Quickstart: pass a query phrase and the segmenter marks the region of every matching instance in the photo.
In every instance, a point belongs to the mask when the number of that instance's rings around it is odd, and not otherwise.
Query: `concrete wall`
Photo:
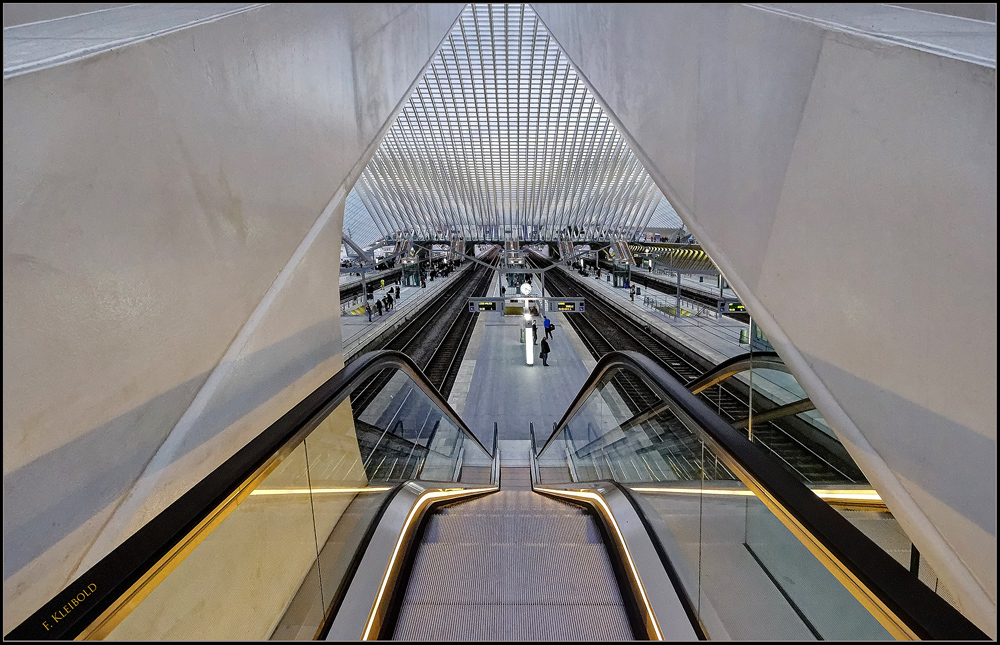
[[[997,22],[997,8],[995,3],[915,3],[913,4],[893,4],[892,6],[904,7],[916,10],[947,14],[982,21]]]
[[[262,6],[96,53],[91,43],[86,57],[4,79],[3,351],[4,523],[4,629],[5,633],[342,366],[339,314],[339,252],[344,197],[463,5],[304,5]],[[143,10],[168,11],[163,6],[143,5],[102,11],[101,21],[141,19]],[[62,27],[86,15],[58,20]]]
[[[920,550],[959,599],[964,613],[996,637],[996,111],[995,24],[876,5],[829,5],[854,26],[838,29],[835,14],[815,19],[761,6],[657,4],[538,5],[534,8],[597,95],[684,222],[710,254]],[[880,20],[877,30],[898,32],[881,38],[863,32]],[[863,11],[873,19],[867,23],[847,13]],[[933,21],[933,29],[921,29],[921,20]]]
[[[2,14],[4,28],[33,22],[63,18],[69,16],[92,12],[101,11],[112,8],[125,6],[129,3],[3,3]]]

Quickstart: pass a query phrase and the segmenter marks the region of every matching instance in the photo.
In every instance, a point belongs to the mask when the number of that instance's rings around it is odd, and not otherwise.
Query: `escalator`
[[[636,635],[597,521],[585,509],[532,493],[527,469],[502,468],[500,491],[439,509],[429,516],[409,569],[403,575],[379,633],[379,638],[419,641],[468,640],[633,640]],[[327,638],[334,640],[354,640],[358,636],[349,618],[336,620]],[[360,604],[360,615],[366,614],[367,597]]]
[[[533,439],[527,466],[513,465],[499,452],[496,427],[488,450],[404,354],[384,350],[357,358],[6,636],[11,639],[206,640],[434,640],[987,639],[985,635],[647,357],[615,351],[601,359],[587,383],[540,450]],[[352,409],[352,397],[371,376],[393,370],[379,393],[367,396],[362,410]],[[638,379],[659,397],[640,411],[626,390]]]

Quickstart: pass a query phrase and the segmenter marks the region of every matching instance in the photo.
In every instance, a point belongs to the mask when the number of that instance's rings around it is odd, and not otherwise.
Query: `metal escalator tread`
[[[504,490],[443,509],[430,518],[414,563],[394,633],[394,640],[632,640],[633,634],[606,549],[594,519],[580,509],[525,490]]]

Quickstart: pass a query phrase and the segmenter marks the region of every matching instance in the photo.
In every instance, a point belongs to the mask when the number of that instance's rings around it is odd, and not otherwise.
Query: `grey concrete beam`
[[[821,412],[966,613],[986,632],[996,636],[996,106],[995,23],[878,5],[685,5],[535,4],[535,8],[691,232],[707,250]]]
[[[149,5],[109,8],[99,14],[103,32],[97,34],[93,13],[5,29],[4,130],[4,629],[5,633],[343,365],[337,288],[344,198],[464,5],[284,4],[211,14],[212,6]],[[100,47],[7,74],[8,47],[47,53],[46,25],[59,41],[76,23]],[[145,21],[126,43],[114,37]],[[212,19],[191,22],[190,11],[200,11]]]

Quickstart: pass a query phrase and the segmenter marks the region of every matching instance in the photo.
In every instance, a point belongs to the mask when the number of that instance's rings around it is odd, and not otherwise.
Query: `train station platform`
[[[728,285],[720,291],[717,281],[717,276],[682,273],[681,284],[683,289],[694,291],[712,298],[739,299],[739,297]],[[664,283],[664,287],[661,291],[671,294],[676,283],[676,273],[658,267],[651,271],[647,268],[640,266],[633,266],[631,270],[633,274],[637,274]],[[605,280],[605,272],[609,271],[612,264],[602,261],[601,272],[601,279]]]
[[[522,316],[505,316],[500,312],[480,313],[448,401],[484,444],[490,446],[496,421],[503,463],[508,466],[527,466],[531,426],[539,448],[581,388],[597,362],[566,319],[576,314],[548,313],[555,326],[546,367],[539,358],[537,344],[533,348],[533,365],[527,365],[525,348],[520,339],[524,320]],[[633,302],[627,289],[614,287],[603,278],[583,277],[574,271],[560,268],[570,278],[596,290],[601,297],[628,313],[631,317],[650,325],[715,364],[749,351],[748,345],[740,342],[740,332],[749,329],[746,323],[708,311],[694,312],[681,307],[688,315],[674,317],[656,306],[668,300],[673,304],[674,296],[643,287]],[[779,404],[791,403],[807,397],[792,375],[771,370],[758,370],[752,386]],[[812,410],[799,415],[830,436],[835,436],[818,411]],[[493,279],[489,297],[499,297],[499,279]],[[540,335],[544,335],[542,315],[534,318]],[[742,381],[747,382],[746,375],[739,375]]]
[[[426,282],[426,287],[404,286],[400,285],[400,298],[394,302],[394,308],[390,311],[384,311],[380,317],[373,309],[370,322],[367,313],[349,313],[353,311],[360,311],[364,301],[358,298],[359,306],[354,309],[342,310],[341,321],[341,329],[345,360],[355,355],[372,340],[390,329],[397,327],[409,320],[419,312],[425,303],[435,298],[448,285],[465,272],[465,266],[443,278],[441,277]],[[374,298],[382,299],[389,289],[397,285],[387,283],[385,288],[377,288],[374,293]],[[395,290],[392,296],[395,300]]]
[[[533,364],[528,366],[525,345],[520,341],[523,316],[505,316],[500,312],[480,313],[449,399],[450,403],[484,444],[490,446],[496,421],[503,466],[526,466],[532,423],[539,449],[582,387],[596,363],[566,319],[570,315],[552,311],[547,315],[556,327],[549,341],[550,351],[546,367],[538,356],[539,344],[532,345]],[[489,297],[499,297],[499,281],[495,278]],[[534,318],[540,336],[544,336],[542,315]]]

